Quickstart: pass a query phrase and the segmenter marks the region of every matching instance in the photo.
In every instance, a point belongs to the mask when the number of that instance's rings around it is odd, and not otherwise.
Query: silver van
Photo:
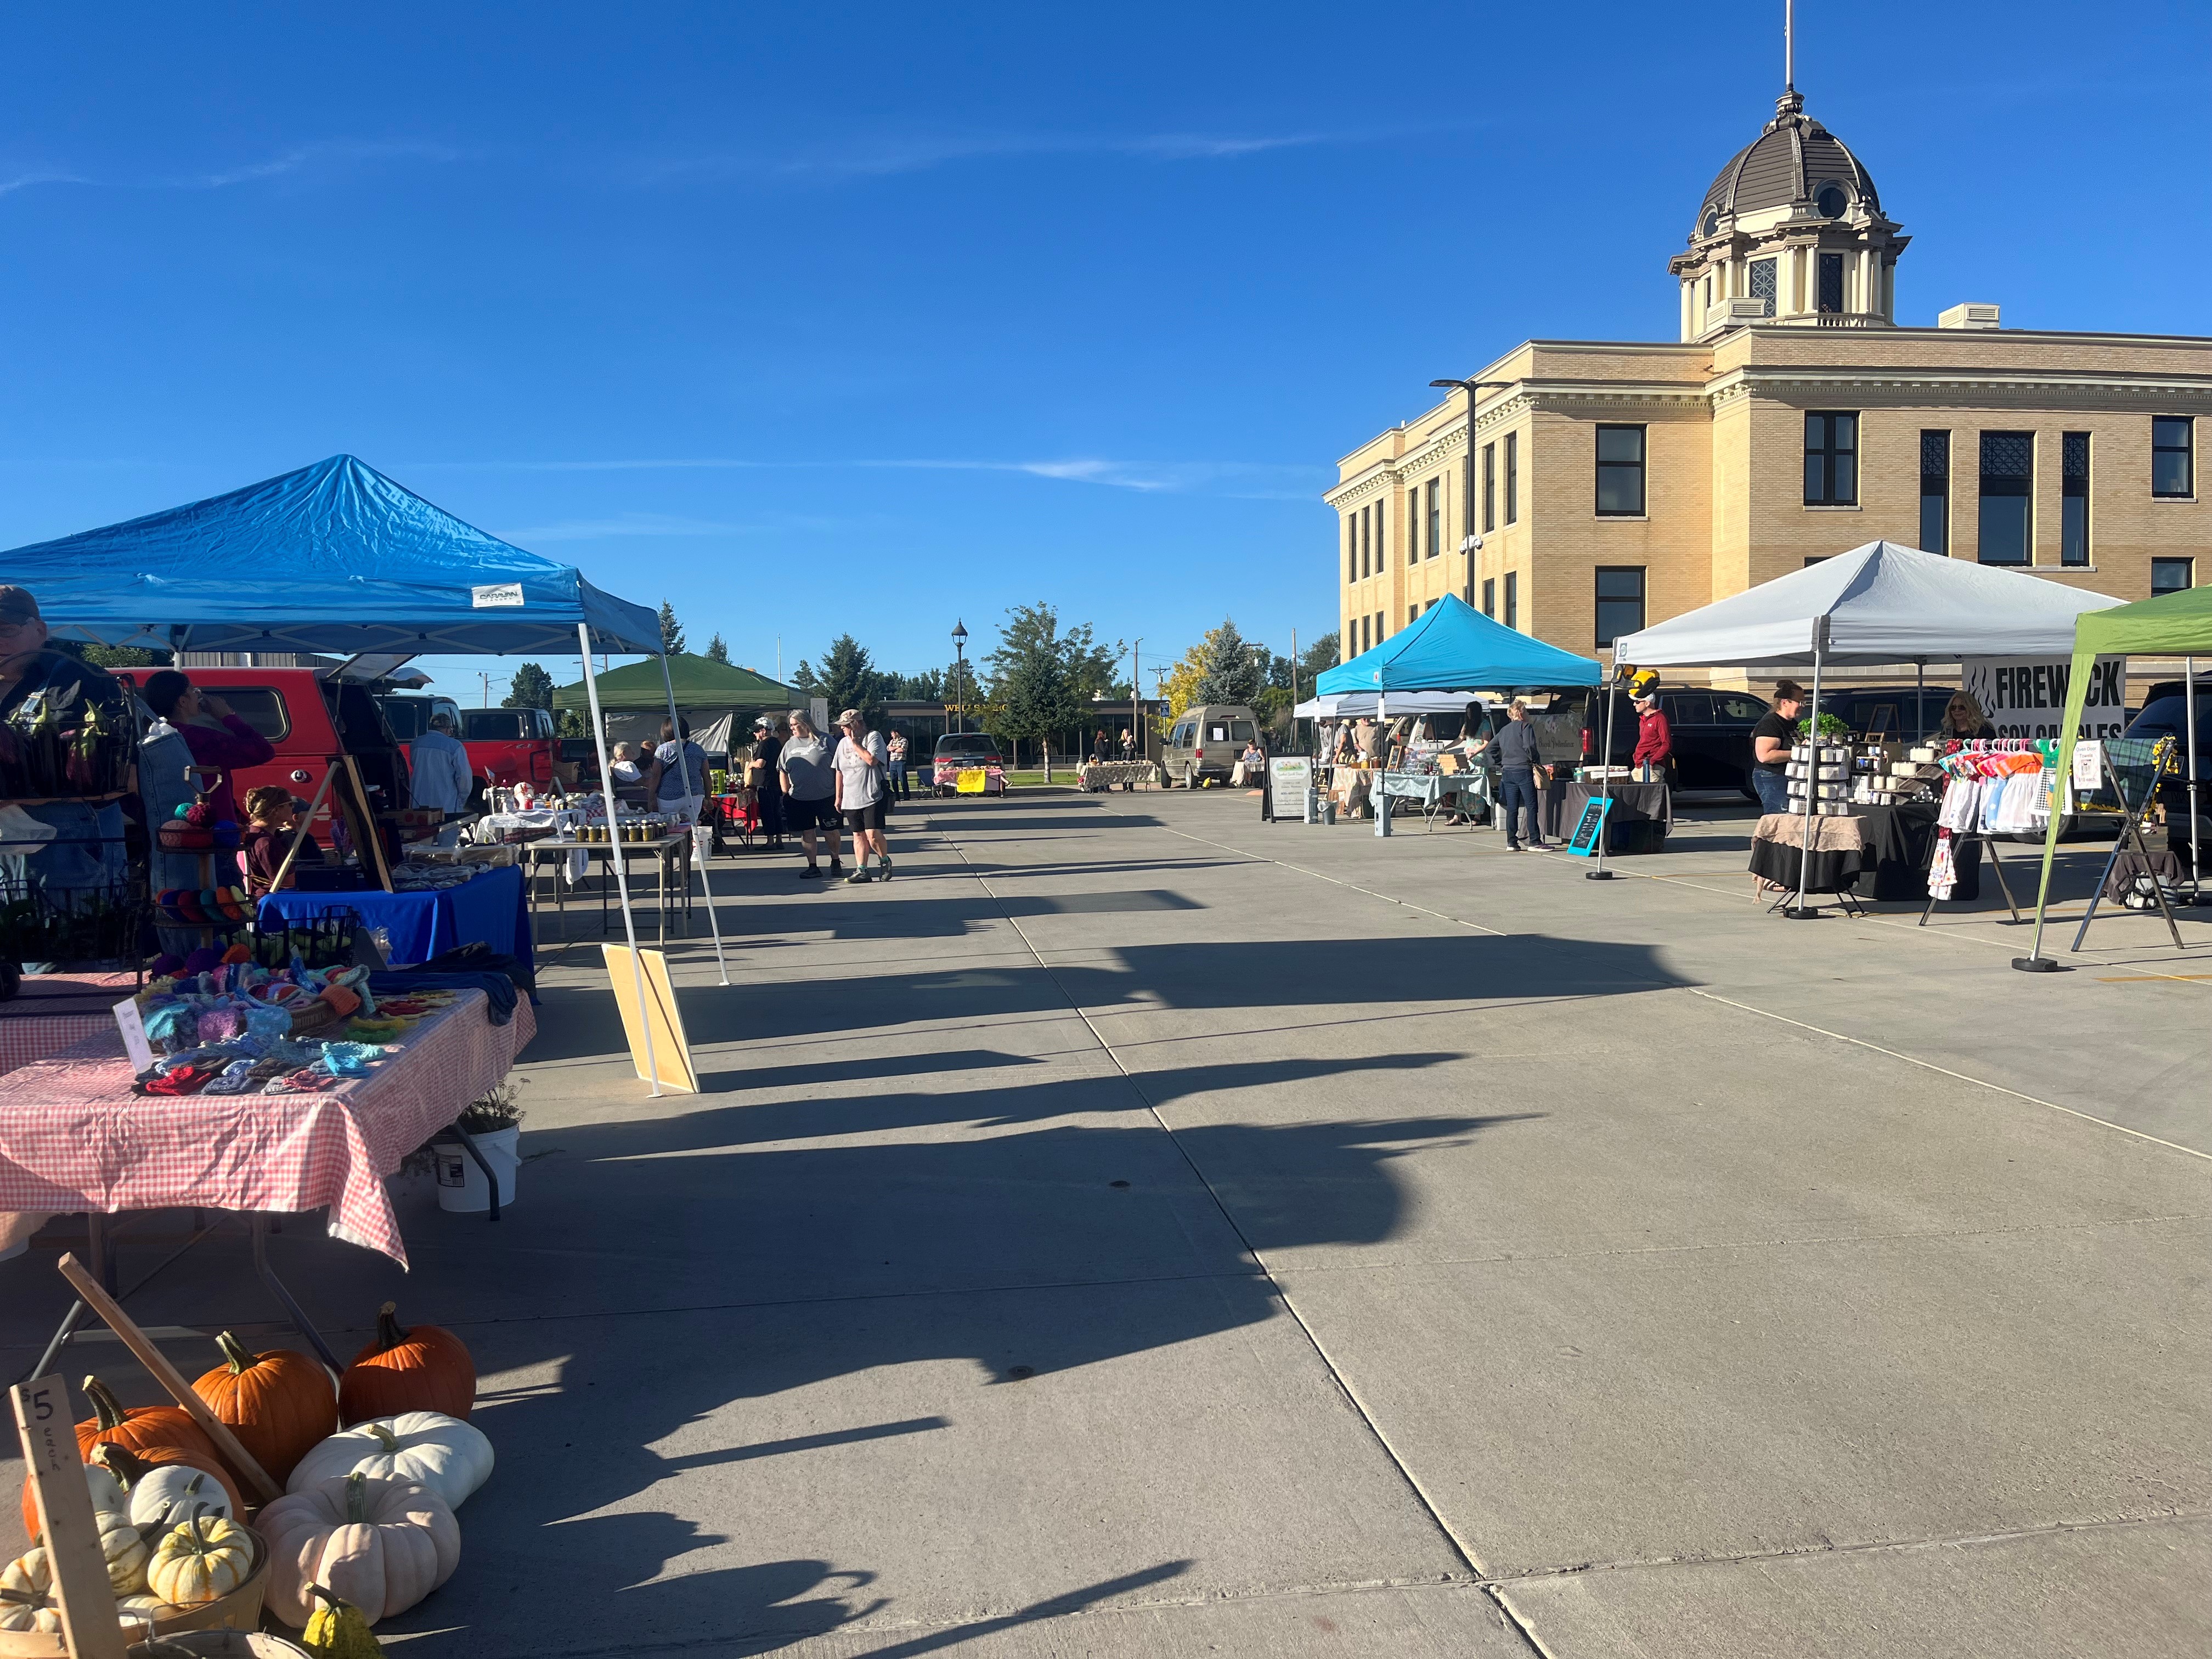
[[[1168,784],[1195,788],[1204,778],[1226,782],[1241,753],[1257,737],[1258,720],[1251,708],[1230,705],[1200,705],[1188,709],[1177,718],[1164,744],[1159,760]]]

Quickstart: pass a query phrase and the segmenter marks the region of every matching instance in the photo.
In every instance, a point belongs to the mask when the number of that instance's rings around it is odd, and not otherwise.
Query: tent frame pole
[[[578,634],[594,740],[599,760],[610,839],[610,862],[615,876],[633,973],[635,990],[652,1097],[662,1097],[650,1012],[626,872],[626,860],[617,831],[617,808],[592,657],[589,623],[579,623]]]
[[[2184,695],[2187,752],[2187,804],[2190,818],[2189,836],[2192,906],[2202,902],[2201,865],[2199,856],[2199,821],[2197,740],[2194,657],[2185,657]]]
[[[703,800],[704,779],[699,780],[699,788],[695,791],[690,770],[684,723],[678,713],[668,656],[665,650],[661,658],[674,742],[678,750],[678,765],[686,798],[698,793]],[[716,951],[720,984],[726,988],[730,983],[710,881],[710,854],[698,856],[700,876]],[[685,829],[692,837],[692,850],[696,855],[699,851],[696,820]]]
[[[1607,705],[1604,750],[1599,760],[1603,771],[1603,805],[1597,835],[1597,868],[1584,872],[1587,880],[1615,880],[1615,874],[1606,868],[1605,860],[1608,836],[1613,728],[1618,695],[1615,687],[1620,674],[1617,650],[1604,685]]]
[[[1815,839],[1814,825],[1821,744],[1819,722],[1824,651],[1827,631],[1827,618],[1824,616],[1815,619],[1813,647],[1814,681],[1808,720],[1808,757],[1806,782],[1806,804],[1800,861],[1801,866],[1796,905],[1784,913],[1793,920],[1815,919],[1820,913],[1806,903],[1811,861]]]

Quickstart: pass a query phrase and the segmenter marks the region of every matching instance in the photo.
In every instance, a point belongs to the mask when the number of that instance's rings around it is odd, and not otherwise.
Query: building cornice
[[[1875,368],[1843,366],[1745,365],[1716,379],[1706,390],[1715,409],[1751,395],[1829,398],[1846,393],[1857,401],[1948,402],[1957,400],[2031,404],[2089,409],[2117,402],[2130,406],[2160,404],[2192,409],[2212,406],[2212,371],[2203,374],[2116,374],[2110,372],[2056,369],[2013,370],[1957,368]]]

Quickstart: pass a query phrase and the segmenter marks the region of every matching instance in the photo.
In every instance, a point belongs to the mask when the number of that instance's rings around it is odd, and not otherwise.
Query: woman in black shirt
[[[1784,680],[1775,688],[1772,708],[1756,723],[1752,733],[1753,761],[1750,779],[1763,813],[1782,813],[1790,811],[1785,772],[1804,701],[1803,690],[1794,681]]]

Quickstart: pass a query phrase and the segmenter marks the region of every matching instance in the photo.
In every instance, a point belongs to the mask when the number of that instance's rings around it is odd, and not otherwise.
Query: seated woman
[[[299,803],[288,789],[274,786],[263,786],[249,791],[245,802],[250,822],[242,836],[250,894],[257,898],[278,888],[277,873],[284,866],[298,823]],[[300,848],[280,885],[287,889],[295,884],[293,872],[301,864],[320,864],[324,855],[311,832],[300,836]]]

